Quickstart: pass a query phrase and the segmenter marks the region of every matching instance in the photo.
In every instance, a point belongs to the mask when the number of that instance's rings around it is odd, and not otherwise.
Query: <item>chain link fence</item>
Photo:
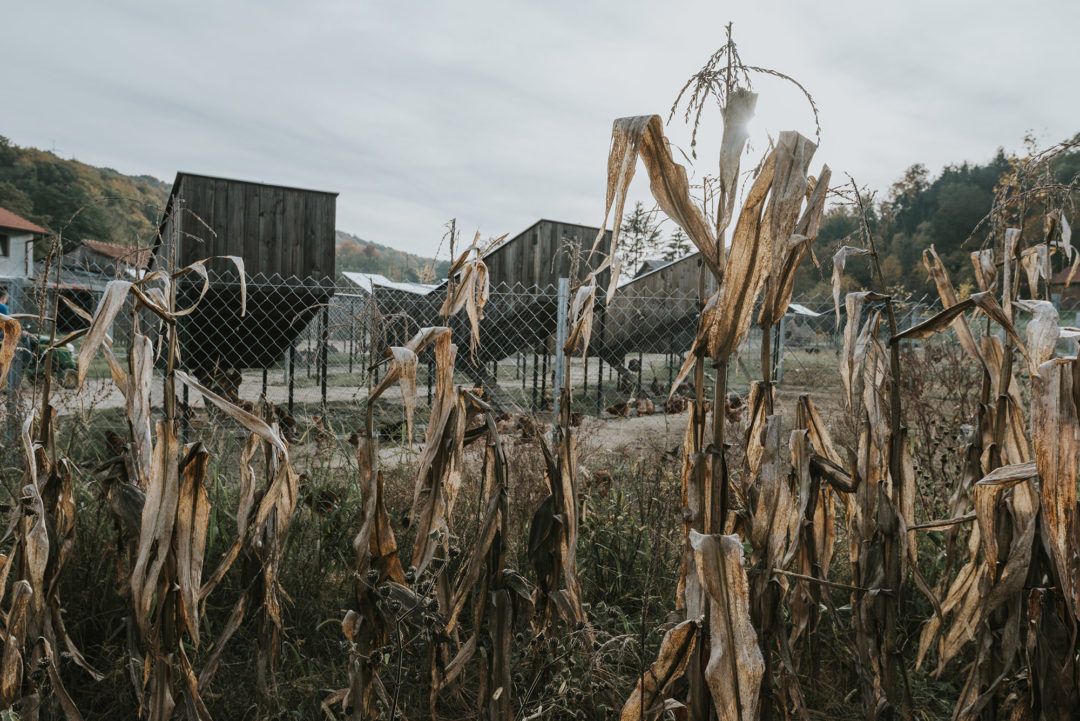
[[[480,345],[471,349],[469,321],[464,315],[444,321],[439,313],[444,295],[442,286],[331,284],[257,275],[246,280],[246,314],[241,315],[241,285],[236,275],[212,274],[209,293],[198,301],[199,281],[183,282],[178,287],[178,307],[198,306],[179,321],[180,366],[220,394],[252,409],[264,398],[280,410],[280,420],[289,432],[347,434],[361,425],[368,393],[385,371],[384,348],[403,344],[424,326],[449,324],[458,347],[456,381],[478,388],[503,411],[550,412],[556,391],[560,289],[493,286],[480,323]],[[597,301],[588,355],[571,358],[565,367],[576,413],[598,415],[629,400],[651,399],[659,412],[696,332],[700,303],[694,292],[659,296],[616,295],[611,302]],[[108,278],[86,282],[33,283],[29,281],[7,281],[13,313],[24,314],[24,334],[5,394],[7,439],[16,430],[28,404],[34,402],[44,376],[40,360],[51,340],[86,326],[86,316],[95,310]],[[830,301],[794,303],[772,340],[774,375],[782,387],[809,388],[834,382],[842,339]],[[97,427],[123,424],[123,398],[110,379],[108,364],[99,356],[92,363],[82,388],[76,390],[74,372],[80,340],[53,353],[54,405],[59,415],[93,419]],[[761,330],[754,327],[730,367],[728,387],[739,392],[761,375]],[[122,363],[135,326],[155,339],[161,322],[148,314],[135,318],[129,307],[119,314],[111,332],[113,351]],[[907,327],[930,316],[937,308],[927,297],[901,303],[900,327]],[[430,351],[419,358],[417,389],[421,409],[430,401],[435,377]],[[185,395],[183,401],[192,424],[215,425],[201,399]],[[1080,325],[1075,302],[1062,305],[1061,325]],[[152,401],[159,405],[162,393],[157,383]],[[46,323],[25,316],[56,318]]]

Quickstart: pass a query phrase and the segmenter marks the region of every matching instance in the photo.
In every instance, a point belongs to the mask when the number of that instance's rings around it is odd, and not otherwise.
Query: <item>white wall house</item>
[[[29,221],[10,211],[0,207],[0,280],[16,278],[26,278],[32,275],[33,270],[31,241],[37,236],[47,234],[47,230]]]

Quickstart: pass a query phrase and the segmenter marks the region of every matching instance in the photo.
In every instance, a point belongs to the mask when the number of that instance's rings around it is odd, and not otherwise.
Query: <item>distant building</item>
[[[430,293],[441,286],[437,284],[428,284],[409,282],[392,281],[381,274],[345,271],[341,273],[347,281],[355,285],[369,296],[380,291],[398,291],[409,294],[422,296]]]
[[[1080,301],[1080,271],[1073,277],[1071,283],[1067,283],[1070,272],[1070,268],[1066,267],[1053,274],[1050,279],[1049,283],[1052,296],[1058,303],[1065,302],[1069,302],[1072,307],[1076,307],[1078,301]]]
[[[662,258],[647,258],[642,260],[633,275],[634,278],[669,265],[672,261]]]
[[[49,233],[46,229],[0,206],[0,279],[29,278],[33,271],[33,254],[30,245],[35,238]]]
[[[69,269],[99,274],[108,278],[122,278],[126,276],[137,276],[147,268],[153,255],[153,249],[89,239],[82,241],[78,247],[65,253],[64,258],[64,266]]]
[[[178,172],[159,226],[151,269],[175,270],[210,257],[231,256],[242,258],[250,283],[246,290],[246,314],[241,318],[240,286],[230,279],[236,276],[231,263],[221,260],[214,261],[211,288],[199,301],[195,310],[179,320],[181,355],[186,368],[202,378],[209,378],[214,369],[269,368],[286,356],[299,336],[318,313],[320,324],[326,321],[325,309],[334,292],[336,204],[337,193]],[[192,275],[177,282],[178,305],[190,306],[200,297],[200,280]]]

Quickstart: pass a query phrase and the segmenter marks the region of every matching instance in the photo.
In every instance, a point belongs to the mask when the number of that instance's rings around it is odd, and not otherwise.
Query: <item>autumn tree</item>
[[[641,262],[652,254],[659,252],[662,238],[658,223],[655,216],[655,211],[646,210],[640,201],[635,204],[633,211],[626,216],[620,228],[619,257],[626,271],[630,273],[636,272]]]

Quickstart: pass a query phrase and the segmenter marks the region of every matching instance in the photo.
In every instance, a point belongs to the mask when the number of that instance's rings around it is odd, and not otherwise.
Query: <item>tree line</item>
[[[934,246],[955,282],[962,288],[975,285],[970,253],[981,248],[992,228],[982,221],[991,210],[996,189],[1007,178],[1020,158],[1000,150],[985,163],[965,162],[946,166],[934,177],[924,164],[913,164],[892,185],[884,197],[866,207],[868,224],[875,239],[886,286],[921,295],[933,289],[922,266],[922,250]],[[831,256],[840,246],[861,244],[860,212],[840,188],[824,218],[816,249],[818,265],[811,263],[800,267],[796,286],[802,298],[830,298]],[[638,202],[621,224],[621,256],[624,272],[633,275],[645,259],[660,258],[670,261],[691,252],[687,238],[678,227],[661,223],[657,212]],[[1080,177],[1080,149],[1062,154],[1053,165],[1052,176],[1045,179],[1046,185],[1069,186],[1074,189]],[[1025,240],[1039,236],[1043,230],[1041,215],[1045,210],[1037,197],[1032,197],[1024,232]],[[851,287],[868,287],[871,283],[869,264],[851,268],[844,282]],[[1037,152],[1028,140],[1025,155]],[[1064,208],[1067,217],[1072,221],[1072,208]],[[1080,143],[1080,134],[1072,142]],[[1075,191],[1070,197],[1080,198]]]

